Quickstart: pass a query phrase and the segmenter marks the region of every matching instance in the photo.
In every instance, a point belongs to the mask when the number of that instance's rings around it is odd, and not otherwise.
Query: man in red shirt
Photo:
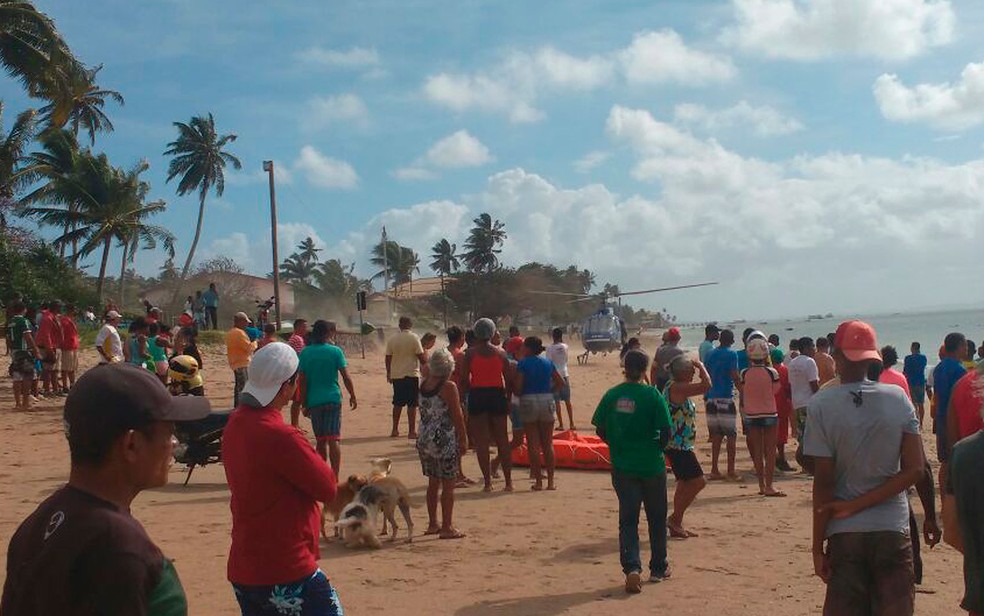
[[[308,332],[308,322],[304,319],[296,319],[293,324],[293,331],[288,341],[288,345],[292,347],[298,355],[302,352],[306,345],[306,336]],[[291,425],[298,428],[302,402],[299,388],[292,401],[290,409]]]
[[[227,572],[243,614],[247,616],[271,613],[270,606],[283,606],[281,613],[290,613],[291,606],[303,605],[303,613],[332,615],[343,613],[338,596],[319,565],[320,502],[328,503],[336,496],[337,484],[334,472],[317,453],[299,430],[284,423],[280,410],[294,397],[299,361],[296,351],[285,343],[273,342],[254,353],[249,370],[248,380],[241,393],[239,406],[232,414],[223,434],[222,458],[231,494],[232,538]]]
[[[58,370],[59,350],[62,344],[62,333],[60,321],[61,305],[60,301],[54,300],[49,303],[49,308],[41,311],[36,339],[36,343],[41,354],[42,372],[41,378],[44,396],[58,395],[62,394],[58,381]]]
[[[62,391],[67,394],[69,389],[74,385],[78,361],[78,351],[80,344],[79,334],[75,320],[76,314],[75,306],[67,303],[65,313],[60,316],[60,323],[62,336],[60,348],[61,356],[61,379]]]

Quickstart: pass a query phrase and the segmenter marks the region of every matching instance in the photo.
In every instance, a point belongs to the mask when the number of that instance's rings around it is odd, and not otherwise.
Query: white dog
[[[360,489],[351,503],[344,507],[335,525],[340,531],[346,547],[353,548],[363,545],[376,549],[382,547],[377,536],[378,520],[378,515],[381,503],[386,497],[385,491],[372,485],[367,485]]]

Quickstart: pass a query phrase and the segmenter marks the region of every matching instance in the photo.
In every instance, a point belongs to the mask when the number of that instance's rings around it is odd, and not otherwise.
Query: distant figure
[[[912,342],[909,355],[905,357],[903,365],[903,373],[908,384],[911,397],[921,425],[924,423],[926,394],[927,390],[926,370],[927,364],[927,358],[921,351],[920,342]]]
[[[195,295],[192,301],[192,313],[196,326],[201,329],[206,329],[206,316],[205,305],[202,292],[201,290],[196,290]]]
[[[100,363],[117,363],[125,360],[121,338],[117,329],[121,321],[121,315],[115,311],[108,311],[105,316],[104,320],[104,324],[98,333],[95,340],[95,346],[100,358]]]
[[[810,400],[820,387],[818,366],[813,357],[816,351],[813,339],[809,337],[802,337],[799,342],[799,349],[800,353],[788,366],[792,402],[794,410],[794,424],[798,443],[796,453],[796,461],[803,470],[809,472],[803,452],[803,446],[804,432],[807,420],[808,407]]]
[[[252,323],[248,316],[243,312],[239,312],[234,315],[234,325],[227,333],[225,338],[227,350],[227,359],[230,367],[234,373],[234,388],[233,405],[238,407],[240,394],[248,379],[248,370],[255,347],[255,343],[250,340],[245,331],[246,327]]]
[[[428,377],[429,365],[429,360],[431,353],[435,346],[437,337],[433,332],[426,332],[420,339],[424,357],[421,362],[421,379],[425,379]]]
[[[407,407],[408,425],[408,438],[413,439],[417,438],[416,427],[416,413],[419,395],[420,367],[424,357],[424,352],[420,339],[412,330],[413,323],[409,317],[404,316],[399,318],[399,332],[388,339],[386,345],[385,365],[387,381],[392,384],[393,392],[392,426],[391,437],[399,437],[399,424],[403,407]]]
[[[654,355],[650,376],[651,381],[658,391],[663,391],[670,378],[668,367],[670,362],[677,357],[683,355],[684,351],[678,346],[681,336],[679,328],[675,327],[671,327],[665,333],[663,337],[663,343],[656,351]]]
[[[910,401],[912,398],[908,383],[904,375],[893,367],[898,364],[898,354],[896,350],[893,346],[888,345],[881,349],[882,362],[882,369],[878,377],[878,381],[882,383],[895,385],[903,389]]]
[[[925,461],[914,408],[899,388],[866,380],[868,363],[880,361],[874,328],[860,321],[847,321],[838,327],[834,350],[841,385],[826,389],[809,399],[804,452],[812,461],[815,474],[813,492],[813,553],[815,573],[827,584],[824,614],[913,614],[915,593],[912,545],[910,541],[910,512],[906,490],[925,475]]]
[[[708,354],[706,366],[713,386],[705,393],[705,408],[709,435],[712,447],[712,467],[708,480],[720,480],[724,478],[719,469],[719,459],[722,445],[726,440],[727,475],[730,480],[741,480],[735,470],[737,427],[737,409],[734,398],[735,383],[739,378],[737,353],[730,347],[735,343],[734,331],[725,330],[720,333],[719,346]]]
[[[800,354],[799,347],[799,338],[791,338],[788,344],[789,352],[785,356],[783,362],[788,367],[789,363],[797,356]]]
[[[759,494],[769,497],[781,497],[786,495],[773,487],[776,451],[776,427],[778,423],[778,412],[775,396],[781,385],[778,372],[769,365],[769,348],[766,340],[754,339],[749,341],[747,348],[749,367],[741,371],[740,380],[744,403],[745,428],[748,438],[748,444],[759,485]]]
[[[563,340],[563,329],[558,327],[551,330],[553,342],[546,350],[546,354],[563,380],[563,386],[558,390],[554,392],[555,410],[558,423],[558,430],[564,430],[561,410],[561,401],[565,405],[568,416],[570,429],[575,430],[571,397],[571,392],[568,363],[569,359],[569,347]]]
[[[657,583],[671,577],[667,553],[667,501],[664,450],[670,439],[671,420],[666,402],[661,393],[641,382],[648,366],[648,357],[640,351],[629,351],[625,358],[625,382],[608,390],[601,399],[592,419],[598,435],[609,445],[612,465],[612,483],[619,502],[619,544],[620,562],[625,579],[625,591],[633,594],[641,592],[642,565],[639,546],[639,522],[640,508],[645,506],[651,554],[649,564],[649,582]]]
[[[217,312],[219,304],[219,297],[215,282],[209,284],[208,289],[202,294],[202,298],[204,305],[206,320],[205,329],[218,329],[218,323]]]
[[[263,335],[257,342],[257,350],[265,346],[270,343],[280,341],[276,334],[277,331],[275,323],[267,323],[263,325]]]
[[[954,445],[947,440],[947,417],[952,390],[958,381],[965,375],[966,371],[962,364],[967,349],[965,336],[958,332],[952,332],[945,337],[944,341],[942,358],[939,364],[933,369],[933,379],[935,391],[935,414],[933,418],[933,427],[937,442],[937,453],[938,459],[941,464],[940,473],[941,492],[945,482],[946,460],[948,459],[949,447]]]
[[[834,379],[836,375],[836,371],[834,361],[829,352],[831,346],[829,340],[825,337],[818,337],[815,343],[815,352],[813,358],[817,366],[818,372],[818,382],[821,387],[826,383]]]
[[[61,315],[60,322],[62,337],[60,348],[61,358],[61,382],[62,392],[66,394],[75,382],[75,378],[78,367],[78,352],[80,345],[80,337],[75,319],[77,315],[75,305],[70,303],[65,306],[65,313]]]
[[[974,369],[976,366],[975,355],[977,348],[976,343],[972,340],[969,339],[966,341],[967,347],[965,358],[962,363],[965,369],[969,371]]]
[[[521,335],[518,327],[514,325],[509,327],[509,337],[503,345],[503,348],[506,352],[508,358],[514,361],[519,361],[522,357],[522,352],[524,339]]]
[[[780,359],[781,349],[775,348],[772,351],[772,363],[779,376],[780,387],[775,394],[778,416],[776,447],[777,452],[775,465],[777,470],[785,472],[791,472],[795,470],[789,463],[786,457],[785,448],[790,436],[790,426],[793,414],[793,410],[788,368]]]
[[[698,351],[699,360],[703,363],[705,360],[708,353],[714,348],[714,344],[719,338],[720,334],[720,330],[717,325],[712,323],[707,325],[705,328],[705,338],[700,345]]]
[[[293,324],[292,333],[288,340],[287,344],[293,348],[298,355],[302,352],[306,344],[305,340],[308,333],[308,322],[304,319],[296,319]],[[298,428],[301,408],[303,401],[301,395],[300,388],[298,388],[291,403],[290,410],[291,425]]]
[[[30,410],[32,402],[32,387],[36,377],[35,360],[40,353],[34,338],[32,326],[26,316],[26,307],[22,300],[14,300],[9,307],[11,315],[8,319],[7,324],[11,354],[11,361],[8,371],[13,383],[13,390],[16,409]]]
[[[35,336],[35,341],[40,352],[41,370],[41,381],[44,395],[48,397],[62,393],[58,380],[59,357],[62,340],[62,333],[60,320],[61,308],[61,301],[53,300],[48,304],[48,308],[40,311],[40,319]]]

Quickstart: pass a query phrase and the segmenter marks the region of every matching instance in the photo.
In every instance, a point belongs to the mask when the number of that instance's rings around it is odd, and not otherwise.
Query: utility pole
[[[388,243],[385,225],[382,229],[382,248],[384,268],[384,293],[387,299],[387,325],[392,319],[393,313],[390,292],[388,261]]]
[[[271,234],[273,267],[274,294],[276,318],[276,325],[278,332],[281,328],[281,312],[280,289],[278,246],[277,229],[278,229],[276,204],[274,174],[274,165],[273,161],[263,161],[263,170],[268,172],[269,184],[271,219]]]

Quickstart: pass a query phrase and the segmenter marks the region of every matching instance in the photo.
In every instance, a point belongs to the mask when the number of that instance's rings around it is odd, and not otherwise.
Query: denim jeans
[[[620,563],[625,574],[642,571],[638,527],[641,507],[645,507],[651,551],[649,570],[652,575],[662,575],[668,570],[667,549],[667,482],[665,472],[648,478],[628,473],[612,470],[612,483],[619,501],[619,539]]]

